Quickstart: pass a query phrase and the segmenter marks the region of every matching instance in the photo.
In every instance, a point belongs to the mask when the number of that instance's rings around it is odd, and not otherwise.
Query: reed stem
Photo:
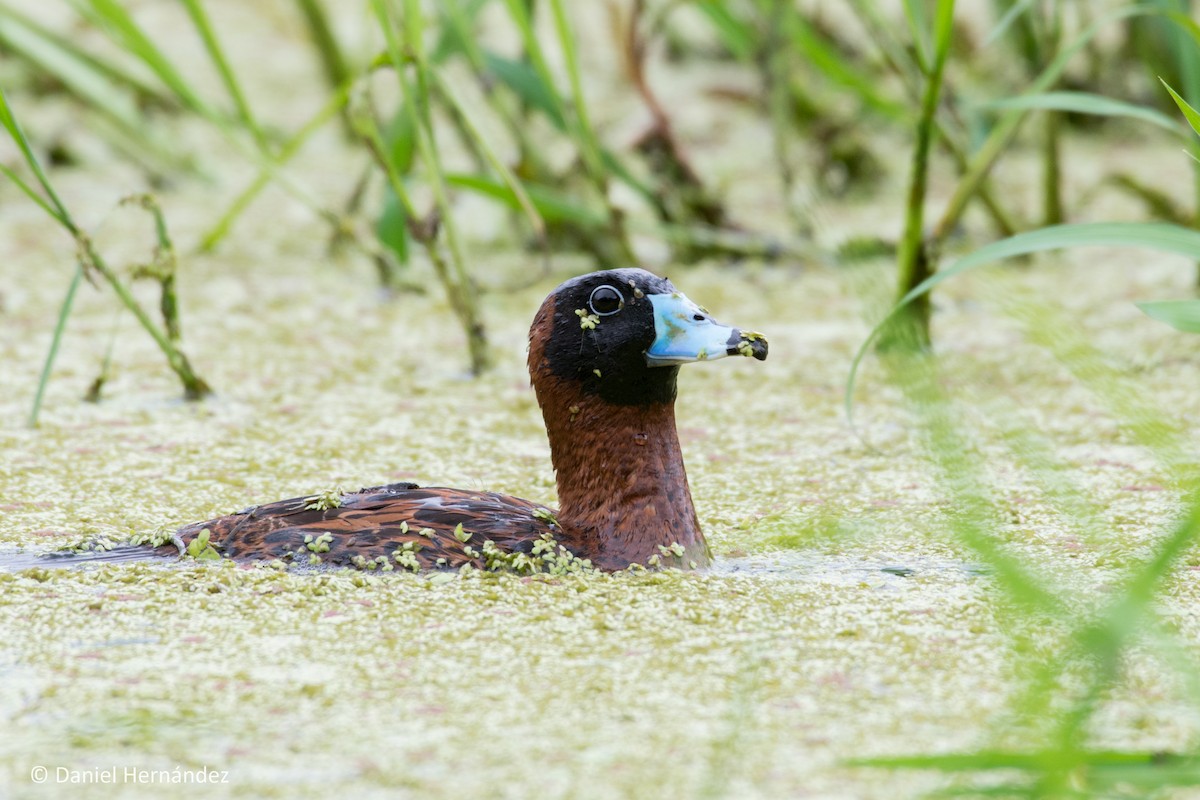
[[[924,205],[927,195],[930,154],[936,130],[936,118],[948,53],[955,0],[939,0],[934,35],[934,53],[928,72],[917,125],[906,211],[904,232],[899,245],[897,295],[898,301],[927,279],[935,268],[924,232]],[[902,323],[908,322],[919,346],[929,345],[929,294],[923,294],[906,309]]]

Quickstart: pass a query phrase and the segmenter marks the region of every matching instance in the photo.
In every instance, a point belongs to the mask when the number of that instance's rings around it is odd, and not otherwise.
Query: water
[[[771,576],[784,579],[801,580],[820,576],[822,580],[851,583],[866,580],[903,580],[930,573],[945,572],[963,573],[972,576],[986,574],[987,570],[979,566],[950,559],[916,558],[904,563],[876,561],[802,551],[794,552],[786,551],[754,556],[716,559],[708,571],[714,574],[735,577],[752,577]],[[163,555],[151,548],[133,545],[119,545],[110,550],[79,553],[59,551],[26,551],[0,552],[0,572],[16,572],[36,568],[77,568],[96,563],[159,562],[164,564],[177,562],[177,555]]]
[[[151,548],[131,545],[120,545],[110,550],[80,553],[57,551],[26,551],[0,552],[0,572],[17,572],[37,568],[76,568],[95,563],[118,563],[140,561],[155,561],[165,563],[177,561],[177,557],[173,555],[162,555]]]

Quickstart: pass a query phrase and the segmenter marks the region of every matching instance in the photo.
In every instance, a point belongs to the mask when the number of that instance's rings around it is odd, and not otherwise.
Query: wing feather
[[[316,555],[321,562],[347,566],[390,565],[394,568],[455,569],[468,562],[483,568],[484,560],[479,554],[487,540],[504,552],[529,553],[542,535],[559,533],[556,525],[546,519],[546,509],[528,501],[503,494],[436,487],[420,488],[408,482],[368,488],[340,496],[340,505],[324,508],[319,496],[299,497],[250,508],[242,512],[186,526],[177,532],[186,545],[207,528],[210,544],[219,554],[239,560],[307,560]],[[465,543],[455,533],[459,525]]]

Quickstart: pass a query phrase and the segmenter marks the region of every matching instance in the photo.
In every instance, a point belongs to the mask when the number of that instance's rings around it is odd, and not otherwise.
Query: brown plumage
[[[482,568],[536,569],[545,564],[567,564],[585,560],[604,570],[624,569],[631,564],[705,566],[711,558],[691,500],[675,425],[674,404],[678,364],[738,354],[766,358],[765,338],[718,324],[664,280],[639,269],[596,272],[564,283],[545,299],[530,330],[529,373],[547,428],[561,509],[555,512],[522,499],[498,494],[400,483],[342,495],[298,498],[255,507],[240,513],[186,526],[174,537],[177,548],[242,560],[285,559],[378,569],[449,569],[469,563]]]
[[[398,483],[341,495],[337,507],[327,507],[322,496],[301,497],[250,508],[243,512],[183,527],[177,534],[186,547],[207,528],[211,547],[220,555],[239,560],[287,559],[299,563],[320,563],[376,569],[387,563],[392,568],[457,568],[468,562],[485,567],[484,541],[491,541],[500,551],[530,554],[540,536],[555,533],[551,511],[527,501],[506,495],[438,487],[419,488],[413,483]]]

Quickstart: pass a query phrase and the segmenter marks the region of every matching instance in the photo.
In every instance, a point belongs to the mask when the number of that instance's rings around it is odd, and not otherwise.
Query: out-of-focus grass
[[[1185,651],[1151,607],[1156,593],[1200,534],[1200,479],[1195,459],[1180,461],[1178,431],[1164,421],[1132,383],[1117,376],[1088,344],[1050,322],[1049,309],[1021,305],[1016,312],[1028,318],[1030,335],[1069,367],[1098,398],[1113,408],[1134,438],[1161,459],[1164,469],[1180,483],[1187,506],[1148,559],[1128,570],[1110,599],[1100,607],[1075,611],[1064,591],[997,546],[991,532],[999,524],[982,463],[961,427],[953,404],[940,387],[941,379],[935,360],[927,354],[886,355],[890,378],[902,389],[925,434],[928,450],[940,473],[939,483],[954,507],[951,531],[989,567],[1011,602],[1008,614],[1029,619],[1013,627],[1019,628],[1043,617],[1068,630],[1059,649],[1030,658],[1032,674],[1025,692],[1018,695],[1003,737],[1011,742],[1017,725],[1027,731],[1024,748],[1011,750],[988,747],[963,753],[860,760],[853,763],[896,768],[929,768],[955,772],[1009,771],[1022,777],[998,785],[1010,796],[1057,797],[1126,794],[1200,782],[1199,756],[1191,753],[1162,754],[1097,750],[1089,742],[1089,730],[1102,698],[1122,681],[1121,666],[1129,650],[1146,646],[1178,670],[1195,670],[1193,659],[1177,657]],[[1084,523],[1095,518],[1067,483],[1071,501],[1058,510],[1069,522]],[[1069,690],[1058,682],[1061,675],[1073,674],[1077,681]],[[1190,702],[1200,705],[1200,695],[1191,693]],[[1101,531],[1086,530],[1088,536],[1105,536]]]
[[[992,187],[991,173],[1016,143],[1024,120],[1033,113],[1044,114],[1043,218],[1055,222],[1071,212],[1060,181],[1064,113],[1166,122],[1141,102],[1090,91],[1059,91],[1068,67],[1096,57],[1096,35],[1141,20],[1169,33],[1171,62],[1184,67],[1196,60],[1196,24],[1180,11],[1180,0],[1063,13],[1056,3],[1002,2],[980,42],[952,35],[965,14],[952,3],[904,3],[899,19],[873,0],[855,0],[845,12],[858,28],[847,32],[820,13],[764,0],[686,7],[637,1],[611,14],[611,38],[591,42],[626,72],[614,76],[642,97],[653,124],[632,145],[616,146],[602,137],[600,120],[581,78],[581,60],[568,7],[558,2],[452,0],[430,9],[393,0],[376,4],[363,42],[351,59],[321,0],[299,0],[286,10],[302,18],[329,86],[328,101],[301,128],[289,132],[268,118],[225,50],[205,4],[188,0],[182,10],[223,95],[215,97],[139,20],[139,10],[117,0],[64,0],[77,17],[122,51],[123,60],[57,33],[23,13],[0,4],[0,37],[39,74],[68,86],[86,106],[117,124],[119,147],[154,160],[162,149],[139,119],[134,102],[176,107],[213,125],[258,173],[201,240],[204,248],[216,247],[263,189],[274,182],[303,201],[328,223],[333,241],[354,241],[377,261],[385,282],[409,287],[423,283],[403,276],[413,230],[426,236],[431,261],[463,324],[474,371],[484,368],[487,349],[468,269],[459,262],[455,193],[471,193],[521,212],[515,219],[541,247],[582,247],[603,267],[637,261],[632,238],[650,233],[679,257],[807,255],[819,223],[799,199],[796,139],[809,138],[825,153],[816,172],[832,169],[842,181],[867,183],[885,167],[872,152],[872,125],[911,137],[908,198],[895,212],[906,220],[897,245],[897,296],[905,295],[937,267],[941,251],[975,200],[1003,236],[1029,226]],[[654,95],[646,54],[675,31],[675,17],[704,19],[723,49],[760,73],[762,110],[771,120],[777,164],[795,231],[757,231],[727,216],[723,202],[691,162],[670,125],[671,108]],[[311,137],[336,117],[349,120],[348,101],[372,82],[373,65],[394,61],[387,42],[403,43],[403,60],[391,66],[420,100],[372,110],[392,166],[363,173],[343,208],[309,190],[294,157]],[[925,231],[928,172],[940,147],[959,174],[935,223]],[[977,74],[972,59],[1004,61],[1001,51],[1016,53],[1024,62],[1028,85],[1013,87]],[[429,143],[449,137],[476,157],[473,172],[429,162]],[[386,186],[382,207],[373,207],[375,241],[367,241],[353,219],[380,184]],[[464,74],[477,84],[482,107],[470,111],[449,71]],[[1112,181],[1150,201],[1159,195],[1138,176],[1125,174]],[[545,157],[552,147],[567,147],[575,156],[566,168]],[[927,338],[924,294],[915,300],[919,334]],[[548,121],[550,142],[533,141],[530,127]],[[838,107],[848,100],[862,112],[860,121]],[[408,202],[396,194],[397,178],[409,183]],[[636,198],[634,211],[615,199],[621,192]],[[1184,69],[1184,97],[1195,90]],[[819,258],[836,261],[836,249],[826,249]],[[1114,50],[1104,55],[1127,60],[1130,54]],[[433,194],[431,204],[411,200]]]
[[[1153,753],[1097,749],[1091,742],[1102,699],[1123,681],[1122,666],[1133,649],[1148,648],[1160,660],[1180,672],[1191,702],[1200,707],[1200,687],[1191,678],[1196,663],[1154,610],[1155,596],[1200,535],[1200,461],[1182,445],[1186,432],[1160,412],[1140,386],[1112,367],[1094,345],[1061,320],[1053,305],[1025,293],[1008,302],[1010,313],[1023,324],[1026,336],[1058,361],[1114,415],[1130,438],[1154,456],[1181,496],[1184,508],[1147,558],[1128,569],[1105,604],[1080,610],[1073,608],[1068,590],[1057,586],[998,545],[999,517],[983,462],[959,420],[960,413],[946,392],[937,358],[920,347],[882,355],[890,380],[903,392],[925,438],[926,447],[954,510],[950,527],[954,535],[989,567],[1008,598],[1016,630],[1044,620],[1067,631],[1058,647],[1029,659],[1029,682],[1013,703],[1002,738],[1011,743],[1015,729],[1024,746],[1007,750],[991,746],[968,752],[856,760],[856,764],[895,768],[917,768],[974,773],[999,770],[1020,776],[1001,780],[992,789],[1008,796],[1065,797],[1137,793],[1200,783],[1200,753]],[[1200,233],[1168,225],[1130,224],[1050,227],[989,245],[925,281],[915,293],[1000,257],[1047,249],[1100,244],[1153,247],[1200,258]],[[1114,533],[1095,529],[1097,514],[1068,479],[1052,478],[1054,466],[1034,432],[1015,427],[1009,435],[1023,458],[1041,475],[1061,517],[1084,537],[1112,537]],[[855,368],[877,333],[885,329],[901,306],[896,306],[860,348]],[[846,394],[848,404],[855,384],[853,370]],[[1067,673],[1075,678],[1068,688],[1059,681]]]

